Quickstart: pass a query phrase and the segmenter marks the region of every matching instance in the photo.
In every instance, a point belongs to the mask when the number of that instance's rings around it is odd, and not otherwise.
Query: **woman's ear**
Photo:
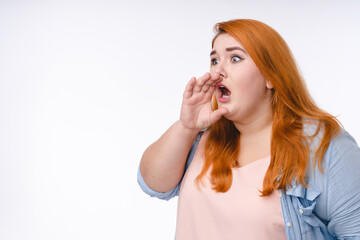
[[[269,80],[266,80],[266,88],[271,89],[273,89],[274,86],[273,85]]]

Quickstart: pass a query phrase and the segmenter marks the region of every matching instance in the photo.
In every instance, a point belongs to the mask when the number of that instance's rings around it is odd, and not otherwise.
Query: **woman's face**
[[[222,33],[215,39],[214,46],[210,55],[211,59],[211,72],[213,73],[217,72],[223,76],[223,80],[216,85],[216,96],[219,107],[225,107],[229,112],[223,116],[230,120],[243,124],[247,124],[252,122],[264,115],[271,107],[271,83],[264,78],[254,62],[240,43],[230,35],[226,33]]]

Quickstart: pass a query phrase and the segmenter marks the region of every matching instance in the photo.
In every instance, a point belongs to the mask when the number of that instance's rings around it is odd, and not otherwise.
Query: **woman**
[[[184,93],[180,117],[159,139],[147,148],[143,155],[138,172],[138,181],[142,189],[150,195],[167,200],[179,194],[176,239],[318,239],[360,239],[360,150],[355,141],[340,125],[335,117],[318,108],[310,96],[287,44],[275,30],[265,24],[255,20],[239,19],[215,24],[216,34],[212,42],[210,72],[197,79],[193,77],[187,85]]]

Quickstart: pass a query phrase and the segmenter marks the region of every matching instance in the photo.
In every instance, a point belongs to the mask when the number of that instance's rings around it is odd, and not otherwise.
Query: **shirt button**
[[[303,210],[301,209],[299,209],[300,214],[303,214]]]
[[[292,226],[291,222],[287,222],[287,225],[286,223],[287,227],[291,227]]]

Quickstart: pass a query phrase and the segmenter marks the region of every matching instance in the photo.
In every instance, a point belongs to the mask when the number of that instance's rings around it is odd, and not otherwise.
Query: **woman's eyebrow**
[[[242,51],[246,54],[247,54],[244,49],[243,49],[239,47],[230,47],[225,49],[227,50],[225,51],[231,51],[238,50]],[[210,56],[216,54],[216,50],[214,50],[210,52]]]

